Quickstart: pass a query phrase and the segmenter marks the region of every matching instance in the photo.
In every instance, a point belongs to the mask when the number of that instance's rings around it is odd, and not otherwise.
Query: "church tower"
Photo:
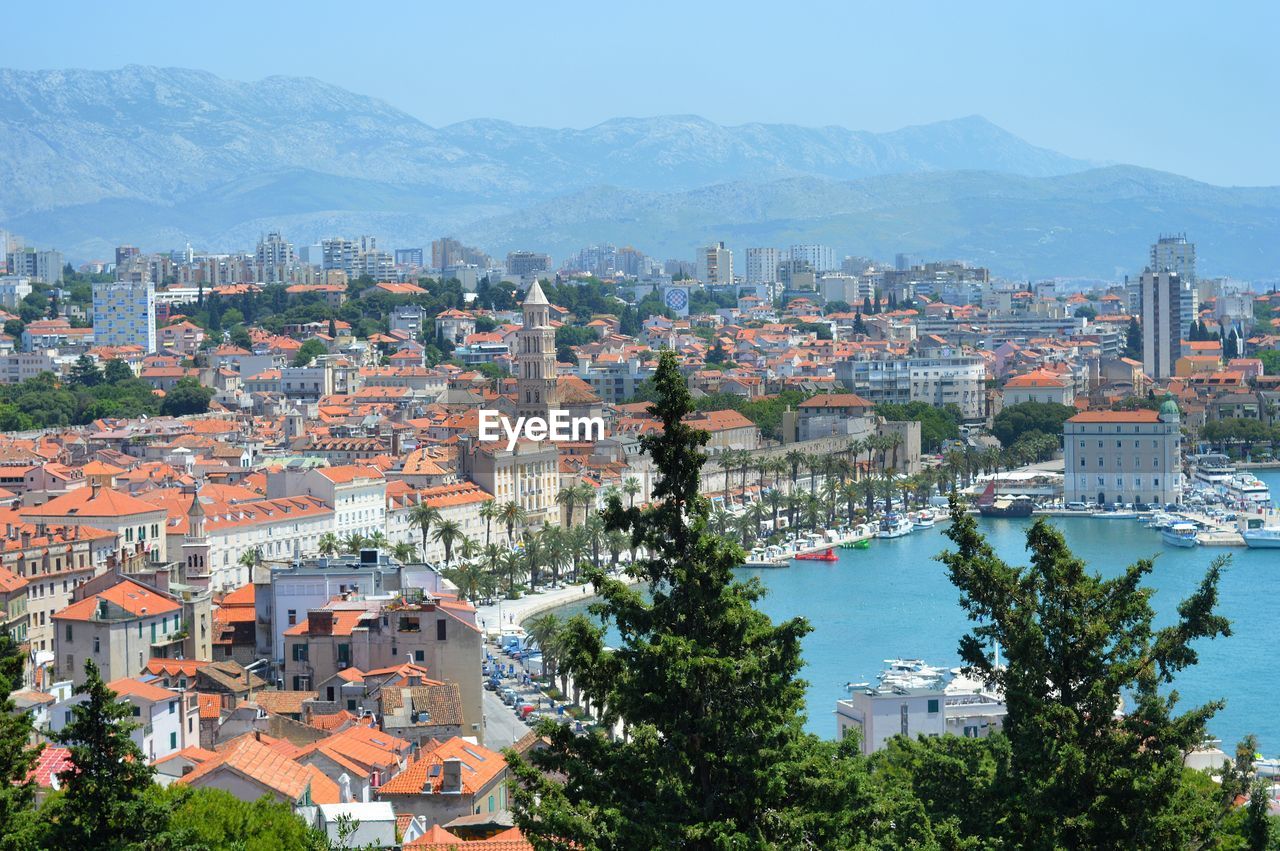
[[[555,332],[550,320],[550,305],[539,283],[535,280],[528,292],[523,305],[523,326],[517,333],[517,393],[516,408],[519,416],[547,417],[551,410],[559,407],[556,371]]]
[[[183,496],[190,496],[191,504],[187,513],[188,529],[183,541],[182,581],[187,584],[208,587],[211,569],[210,558],[210,543],[205,530],[206,513],[201,502],[196,485],[187,485],[182,488]]]

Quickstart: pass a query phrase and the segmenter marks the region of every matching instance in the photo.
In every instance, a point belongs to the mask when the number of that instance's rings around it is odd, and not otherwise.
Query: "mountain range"
[[[822,242],[848,254],[965,259],[1014,276],[1074,275],[1104,277],[1141,267],[1146,247],[1159,232],[1188,231],[1206,271],[1247,277],[1274,276],[1280,264],[1280,188],[1220,188],[1162,172],[1083,161],[1030,144],[977,116],[880,133],[771,124],[723,126],[696,116],[618,118],[584,129],[546,129],[484,119],[435,128],[381,101],[309,78],[277,77],[241,83],[196,70],[131,66],[111,71],[0,71],[0,225],[37,245],[61,247],[74,261],[109,256],[115,244],[132,243],[151,251],[190,244],[209,251],[245,248],[267,230],[281,230],[298,245],[333,235],[375,234],[387,246],[421,246],[446,233],[499,255],[515,247],[545,250],[559,258],[587,244],[612,241],[661,257],[691,257],[697,244],[723,239],[733,247]]]

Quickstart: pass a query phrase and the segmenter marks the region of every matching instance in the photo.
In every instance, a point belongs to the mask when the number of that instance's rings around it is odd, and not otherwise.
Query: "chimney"
[[[333,635],[333,614],[332,610],[322,609],[320,610],[311,610],[308,612],[309,634],[314,635]]]
[[[99,481],[95,479],[91,483],[91,494],[90,499],[96,499],[99,493],[101,485]]]
[[[462,763],[460,759],[452,757],[443,760],[440,793],[445,794],[462,794]]]

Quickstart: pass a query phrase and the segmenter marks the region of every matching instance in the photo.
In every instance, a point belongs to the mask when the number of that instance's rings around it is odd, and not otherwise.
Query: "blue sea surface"
[[[835,737],[834,701],[847,696],[846,683],[872,680],[888,657],[921,658],[932,665],[959,665],[957,646],[970,623],[958,604],[958,593],[935,556],[950,545],[942,524],[899,539],[874,540],[868,550],[838,550],[839,562],[800,561],[785,569],[741,569],[741,576],[757,576],[770,592],[759,605],[775,621],[797,616],[808,618],[814,630],[803,640],[807,688],[807,730],[825,737]],[[1175,618],[1177,604],[1194,590],[1214,556],[1229,555],[1232,559],[1221,581],[1219,611],[1231,620],[1232,636],[1195,644],[1200,663],[1181,674],[1175,684],[1183,709],[1222,697],[1227,706],[1210,721],[1209,732],[1222,739],[1228,751],[1243,734],[1256,733],[1265,755],[1280,755],[1280,715],[1275,709],[1280,673],[1276,658],[1280,636],[1280,551],[1229,547],[1174,548],[1162,544],[1158,533],[1135,521],[1076,517],[1055,519],[1072,550],[1093,569],[1111,577],[1139,558],[1159,555],[1149,579],[1159,627]],[[1025,532],[1031,521],[980,519],[980,527],[997,553],[1009,563],[1026,564]],[[1257,472],[1280,500],[1280,471]],[[577,604],[561,614],[583,609]]]

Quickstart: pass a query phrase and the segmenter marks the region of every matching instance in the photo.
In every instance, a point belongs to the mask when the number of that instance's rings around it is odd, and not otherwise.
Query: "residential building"
[[[47,284],[62,284],[65,259],[62,252],[55,250],[38,250],[31,248],[22,248],[7,253],[7,271],[11,275],[37,280]]]
[[[152,282],[113,281],[93,284],[93,327],[95,344],[105,346],[119,346],[136,345],[141,347],[148,353],[155,353],[157,346],[155,288]]]
[[[416,488],[402,481],[392,481],[386,485],[386,537],[392,545],[403,542],[415,544],[419,549],[417,557],[427,563],[436,564],[444,561],[445,553],[443,543],[429,538],[423,551],[421,530],[410,522],[416,505],[425,504],[439,511],[441,522],[451,521],[457,523],[462,535],[469,539],[482,542],[488,539],[502,540],[506,531],[491,524],[487,527],[479,512],[483,506],[493,500],[493,496],[472,482],[455,483],[422,488]]]
[[[1069,374],[1064,375],[1042,368],[1008,379],[1003,388],[1003,406],[1007,407],[1026,402],[1051,403],[1063,405],[1072,405],[1075,399],[1074,385]]]
[[[969,422],[985,418],[984,392],[986,373],[985,361],[977,356],[957,355],[950,357],[886,359],[853,359],[839,362],[834,366],[837,379],[856,394],[873,403],[922,401],[937,407],[953,403],[960,409],[962,417]]]
[[[527,523],[535,525],[559,516],[559,508],[556,499],[559,489],[559,450],[553,442],[521,440],[509,450],[505,441],[481,442],[465,435],[459,440],[459,465],[463,476],[502,503],[514,501],[524,509]]]
[[[228,792],[240,800],[251,803],[265,797],[299,808],[311,808],[324,804],[338,804],[342,800],[339,786],[315,766],[305,766],[288,757],[281,749],[276,749],[261,741],[261,737],[249,734],[234,740],[217,753],[216,757],[205,760],[188,773],[181,776],[174,782],[194,788],[216,788]]]
[[[95,480],[88,487],[77,488],[40,505],[21,508],[18,513],[24,522],[40,525],[66,527],[87,524],[114,534],[116,538],[116,561],[121,565],[140,558],[160,565],[169,561],[164,529],[167,517],[164,509],[124,493],[103,486]]]
[[[115,584],[85,596],[53,614],[56,677],[80,684],[85,680],[84,662],[89,659],[96,663],[105,680],[140,676],[153,656],[190,655],[183,652],[183,644],[188,635],[183,618],[183,606],[175,598],[128,578],[118,577]]]
[[[462,738],[453,738],[425,752],[377,790],[378,799],[393,804],[397,813],[422,816],[431,824],[445,824],[459,817],[496,814],[510,809],[508,767],[501,753],[473,744]]]
[[[1174,234],[1172,235],[1161,235],[1150,248],[1149,257],[1149,268],[1156,272],[1172,272],[1184,282],[1194,287],[1197,282],[1195,243],[1188,242],[1185,234]]]
[[[1181,425],[1178,407],[1171,397],[1163,403],[1159,412],[1143,409],[1128,411],[1084,411],[1064,423],[1064,499],[1069,502],[1077,501],[1100,505],[1110,503],[1178,503],[1181,499]]]
[[[779,252],[777,248],[763,247],[747,248],[745,252],[745,283],[750,286],[762,286],[771,287],[777,284],[778,280]]]
[[[267,477],[268,499],[281,499],[304,494],[317,497],[333,509],[334,517],[332,531],[340,538],[356,533],[367,538],[377,533],[385,533],[386,479],[377,468],[354,465],[343,465],[308,469],[290,468],[272,472]]]
[[[1156,380],[1166,379],[1174,375],[1176,362],[1181,355],[1182,343],[1191,319],[1183,316],[1185,284],[1175,272],[1157,272],[1147,269],[1141,274],[1140,283],[1141,322],[1143,341],[1143,369],[1149,377]]]
[[[699,249],[696,258],[697,279],[709,287],[731,286],[734,282],[733,254],[731,250],[726,248],[725,243],[721,241]]]
[[[816,244],[791,245],[788,251],[789,259],[795,263],[803,264],[807,269],[816,273],[833,272],[839,269],[834,250],[830,247]]]
[[[180,691],[163,687],[157,679],[149,675],[126,677],[107,682],[108,688],[115,692],[118,700],[131,705],[133,728],[130,732],[130,737],[150,763],[165,758],[186,748],[199,745],[199,714],[198,697],[195,691]],[[85,694],[71,696],[50,708],[50,731],[56,733],[65,728],[73,719],[72,708],[88,699]]]
[[[24,276],[10,275],[0,276],[0,307],[12,312],[16,312],[23,299],[33,291],[30,278]]]
[[[397,267],[415,268],[420,269],[424,267],[424,252],[422,248],[397,248],[394,252],[394,262]]]
[[[549,255],[530,251],[515,251],[507,253],[506,264],[506,273],[515,276],[521,276],[543,272],[549,272],[551,268],[551,259]]]

